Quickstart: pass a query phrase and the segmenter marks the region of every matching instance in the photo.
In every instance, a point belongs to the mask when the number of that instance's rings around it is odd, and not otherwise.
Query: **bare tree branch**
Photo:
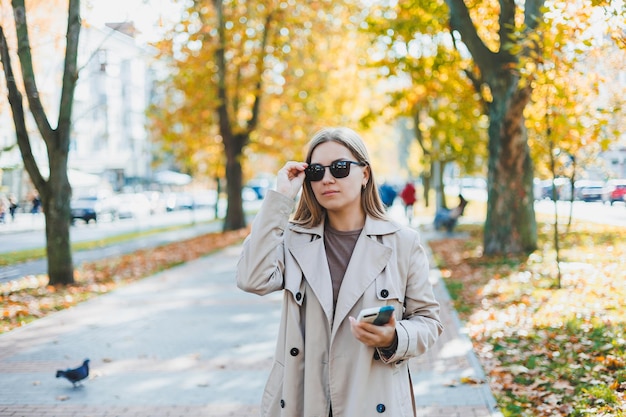
[[[492,65],[498,54],[490,51],[479,36],[474,25],[464,0],[445,0],[450,10],[450,26],[453,31],[457,31],[461,34],[463,41],[468,48],[474,60],[484,74]]]
[[[264,31],[259,54],[258,65],[257,63],[258,80],[255,87],[255,92],[254,101],[252,107],[252,114],[247,127],[248,132],[253,132],[256,128],[258,123],[262,91],[263,75],[264,58],[269,37],[270,30],[274,12],[270,12],[267,17],[264,27]]]
[[[515,20],[516,5],[514,0],[500,0],[499,32],[500,44],[500,53],[510,55],[510,54],[504,46],[510,39],[512,34],[515,30],[513,23]]]
[[[81,24],[78,4],[80,0],[70,0],[69,7],[66,54],[65,57],[63,79],[58,125],[57,129],[62,133],[58,135],[60,143],[56,144],[61,149],[69,149],[69,132],[71,125],[71,117],[72,113],[74,92],[78,76],[77,67],[77,54]]]
[[[42,176],[38,168],[33,154],[25,121],[23,102],[23,98],[17,86],[13,71],[9,53],[7,41],[2,27],[0,25],[0,54],[5,76],[8,92],[8,99],[12,110],[18,145],[20,149],[25,167],[29,174],[33,182],[37,188],[45,186],[46,181]]]
[[[32,60],[31,53],[24,0],[12,0],[18,43],[18,55],[22,70],[24,86],[27,98],[31,112],[40,132],[45,141],[49,140],[53,130],[50,125],[41,102],[35,78]]]

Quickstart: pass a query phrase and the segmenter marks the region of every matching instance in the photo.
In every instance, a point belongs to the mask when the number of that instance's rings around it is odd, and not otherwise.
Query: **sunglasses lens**
[[[311,164],[310,166],[305,169],[305,176],[307,180],[312,181],[319,181],[323,179],[325,172],[325,167],[320,164]]]
[[[357,162],[351,161],[336,161],[327,166],[319,164],[312,164],[308,166],[305,170],[305,178],[309,181],[313,182],[323,180],[325,173],[325,168],[328,167],[332,176],[337,179],[346,178],[350,173],[350,165],[352,164],[363,165]]]
[[[347,161],[335,161],[337,162],[333,162],[330,166],[330,171],[333,176],[338,179],[347,177],[349,175],[350,171],[350,166],[351,164]]]

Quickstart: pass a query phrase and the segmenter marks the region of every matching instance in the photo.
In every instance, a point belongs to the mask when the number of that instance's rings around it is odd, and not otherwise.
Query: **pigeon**
[[[86,359],[80,367],[73,369],[61,370],[57,370],[56,374],[56,378],[63,377],[72,383],[75,388],[78,382],[83,380],[88,377],[89,373],[89,365],[90,360]]]

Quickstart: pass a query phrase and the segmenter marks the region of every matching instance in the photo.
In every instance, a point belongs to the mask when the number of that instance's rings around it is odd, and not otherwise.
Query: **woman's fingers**
[[[393,315],[391,319],[387,324],[381,326],[359,321],[352,317],[349,317],[352,332],[356,339],[371,347],[388,347],[394,342],[396,321]]]
[[[306,169],[307,165],[306,163],[302,162],[289,161],[285,166],[286,171],[287,170],[289,178],[292,180],[296,178],[304,176],[304,170]]]
[[[291,198],[295,197],[300,189],[304,181],[304,171],[308,165],[306,162],[289,161],[278,171],[277,178],[277,183],[276,190],[281,193]]]

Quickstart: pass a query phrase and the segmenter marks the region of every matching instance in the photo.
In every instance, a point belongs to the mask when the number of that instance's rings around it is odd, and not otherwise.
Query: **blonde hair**
[[[369,167],[370,173],[369,181],[361,191],[361,204],[366,214],[377,219],[387,219],[385,209],[379,195],[367,149],[363,140],[354,130],[344,127],[329,127],[320,130],[313,136],[308,145],[308,150],[305,161],[310,165],[312,152],[319,145],[326,142],[335,142],[347,148],[358,162],[364,163]],[[325,210],[319,203],[315,197],[310,182],[305,180],[300,198],[293,219],[295,223],[308,227],[313,227],[319,225],[326,215]]]

